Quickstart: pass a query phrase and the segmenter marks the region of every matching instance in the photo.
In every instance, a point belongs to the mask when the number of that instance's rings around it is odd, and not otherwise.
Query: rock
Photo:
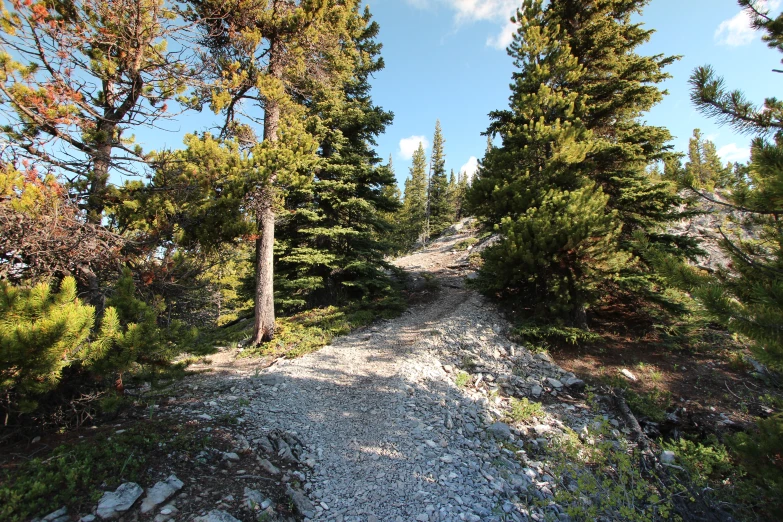
[[[535,397],[540,397],[543,392],[543,388],[542,387],[538,385],[534,385],[531,389],[531,394]]]
[[[273,374],[264,374],[257,377],[256,380],[262,384],[269,386],[275,386],[281,383],[284,380],[280,376]]]
[[[584,391],[586,387],[586,383],[582,380],[574,377],[570,377],[564,383],[567,388],[572,391],[580,393]]]
[[[193,522],[240,522],[240,521],[228,513],[222,510],[213,510],[205,516],[195,518]]]
[[[95,515],[90,514],[84,516],[79,519],[79,522],[94,522],[96,519]]]
[[[660,459],[662,463],[667,464],[673,464],[676,460],[676,454],[672,451],[665,451],[661,453]]]
[[[130,509],[133,505],[144,492],[143,488],[137,484],[129,482],[119,486],[115,492],[105,492],[99,502],[96,513],[100,518],[106,520],[115,518]]]
[[[633,373],[626,369],[622,369],[621,368],[620,373],[628,379],[634,382],[638,380],[636,376]]]
[[[286,493],[291,500],[297,512],[303,516],[309,518],[313,518],[315,515],[315,508],[311,502],[304,494],[304,493],[287,485]]]
[[[274,448],[272,444],[268,438],[263,436],[255,440],[258,445],[265,453],[270,454],[274,452]]]
[[[266,471],[272,475],[279,475],[281,471],[268,460],[259,458],[258,461],[259,465]]]
[[[487,429],[488,433],[497,439],[503,440],[507,440],[511,438],[511,434],[510,427],[506,424],[502,422],[496,422]]]
[[[547,378],[547,382],[548,382],[550,386],[559,390],[563,387],[563,385],[559,380],[552,378]]]
[[[534,426],[534,430],[538,436],[543,435],[550,432],[552,428],[550,426],[543,424],[542,424]]]
[[[142,514],[146,514],[167,500],[182,488],[184,484],[176,476],[172,474],[164,481],[160,481],[147,491],[147,495],[143,501],[140,509]]]
[[[260,491],[251,489],[245,486],[244,491],[245,503],[248,508],[252,510],[257,509],[264,509],[262,506],[265,500],[264,496]]]
[[[67,508],[64,506],[59,509],[49,514],[45,517],[43,519],[44,522],[65,522],[71,519],[67,514]]]
[[[239,455],[237,453],[233,452],[226,452],[228,453],[223,453],[223,459],[233,461],[239,461],[240,459]]]

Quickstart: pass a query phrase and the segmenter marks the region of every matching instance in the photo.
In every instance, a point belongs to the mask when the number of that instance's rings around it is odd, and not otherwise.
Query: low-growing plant
[[[648,522],[656,520],[682,520],[674,512],[671,500],[659,490],[654,474],[645,473],[638,464],[640,460],[639,450],[630,448],[622,441],[615,441],[608,437],[608,427],[605,423],[600,429],[589,429],[584,443],[571,429],[554,442],[553,450],[548,455],[549,466],[557,485],[553,488],[554,500],[573,520],[615,520]],[[549,501],[538,501],[543,505]]]
[[[472,237],[460,241],[455,244],[454,250],[459,251],[464,251],[479,242],[478,238]]]
[[[466,355],[462,357],[460,366],[465,370],[469,372],[475,370],[476,366],[475,360],[471,355]]]
[[[526,342],[547,346],[552,342],[576,345],[580,343],[592,343],[602,340],[602,335],[578,328],[553,324],[524,323],[514,329],[513,333],[521,338]]]
[[[520,399],[512,398],[511,401],[511,407],[510,416],[512,420],[517,422],[526,421],[537,417],[541,417],[545,414],[540,403],[536,402],[532,402],[525,398]]]
[[[12,522],[28,520],[36,516],[43,516],[62,506],[67,506],[72,513],[88,509],[98,500],[105,489],[113,489],[123,482],[149,483],[151,478],[146,475],[148,468],[148,455],[162,447],[169,451],[186,451],[194,454],[206,447],[207,439],[198,436],[191,428],[176,426],[161,422],[143,422],[120,433],[104,433],[85,441],[60,446],[44,457],[37,457],[16,466],[6,467],[0,471],[0,520]]]
[[[455,377],[455,385],[458,387],[463,388],[468,385],[471,379],[469,374],[466,371],[458,370]]]

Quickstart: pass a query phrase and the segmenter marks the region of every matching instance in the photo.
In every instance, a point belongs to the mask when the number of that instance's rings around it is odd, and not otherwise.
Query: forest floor
[[[189,368],[195,373],[162,387],[136,389],[136,407],[98,428],[50,436],[11,450],[6,458],[19,460],[38,455],[53,459],[50,449],[64,442],[104,448],[115,467],[90,464],[92,479],[105,472],[100,489],[113,491],[121,482],[135,481],[144,489],[174,474],[184,485],[144,514],[135,506],[113,515],[120,520],[200,520],[211,522],[306,519],[351,522],[422,521],[488,521],[567,520],[567,502],[593,502],[576,490],[557,440],[577,435],[585,442],[600,436],[615,445],[635,447],[633,426],[609,401],[588,392],[579,376],[597,385],[614,380],[623,368],[638,378],[628,387],[644,398],[657,389],[652,401],[664,411],[660,424],[688,417],[691,422],[741,426],[761,405],[761,390],[742,391],[744,367],[731,367],[716,355],[673,355],[653,350],[625,351],[606,345],[590,349],[554,352],[555,362],[545,353],[534,353],[510,339],[513,327],[493,304],[465,285],[471,274],[468,250],[460,250],[472,233],[459,231],[394,262],[407,273],[418,301],[399,318],[379,321],[339,338],[317,351],[295,359],[243,357],[241,347],[225,348]],[[68,506],[67,512],[46,521],[91,520],[99,497],[84,480],[67,491],[67,499],[55,494],[40,506]],[[67,450],[61,466],[68,468],[78,450]],[[743,399],[744,412],[730,398]],[[610,497],[614,489],[597,493]],[[724,383],[726,393],[715,392]]]

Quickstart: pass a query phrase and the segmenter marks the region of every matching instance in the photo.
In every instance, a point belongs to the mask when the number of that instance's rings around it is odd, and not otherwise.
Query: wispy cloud
[[[460,168],[460,173],[466,172],[469,180],[474,177],[478,169],[478,159],[472,155],[467,162]]]
[[[511,42],[516,27],[509,22],[510,17],[515,13],[520,4],[520,0],[405,0],[408,4],[421,9],[426,9],[441,5],[453,11],[455,24],[459,25],[483,21],[494,22],[498,24],[498,32],[488,37],[486,42],[487,46],[503,49]]]
[[[717,152],[724,162],[746,162],[750,157],[750,149],[746,147],[739,147],[735,142],[719,148]]]
[[[424,136],[418,136],[414,135],[400,140],[399,145],[399,156],[409,161],[421,143],[426,151],[430,145],[428,139]]]
[[[721,22],[714,34],[715,41],[719,44],[734,47],[750,44],[757,37],[758,33],[751,26],[751,16],[748,10],[746,9],[739,12],[733,17]],[[778,9],[782,0],[759,0],[756,4],[757,8],[763,11],[770,11]]]

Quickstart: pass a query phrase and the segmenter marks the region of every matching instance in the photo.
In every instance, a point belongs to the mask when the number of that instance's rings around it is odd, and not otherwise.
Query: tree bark
[[[260,192],[257,221],[259,237],[256,241],[256,273],[255,316],[253,339],[253,346],[273,340],[275,330],[274,289],[273,280],[275,215],[273,206],[276,175],[273,171]],[[264,123],[264,141],[274,144],[278,141],[278,133],[281,109],[278,100],[268,99],[265,106]],[[280,42],[273,40],[270,46],[269,74],[278,79],[282,78],[283,69],[280,60],[282,59]]]
[[[109,168],[110,168],[114,134],[116,130],[116,126],[112,124],[98,124],[98,134],[102,137],[101,141],[96,144],[92,171],[89,182],[87,205],[87,216],[90,222],[100,225],[105,205],[106,191],[109,178]]]
[[[256,270],[255,317],[253,343],[255,345],[272,340],[275,332],[275,321],[273,275],[273,259],[275,215],[272,206],[271,186],[264,191],[257,221],[260,236],[256,241]]]

